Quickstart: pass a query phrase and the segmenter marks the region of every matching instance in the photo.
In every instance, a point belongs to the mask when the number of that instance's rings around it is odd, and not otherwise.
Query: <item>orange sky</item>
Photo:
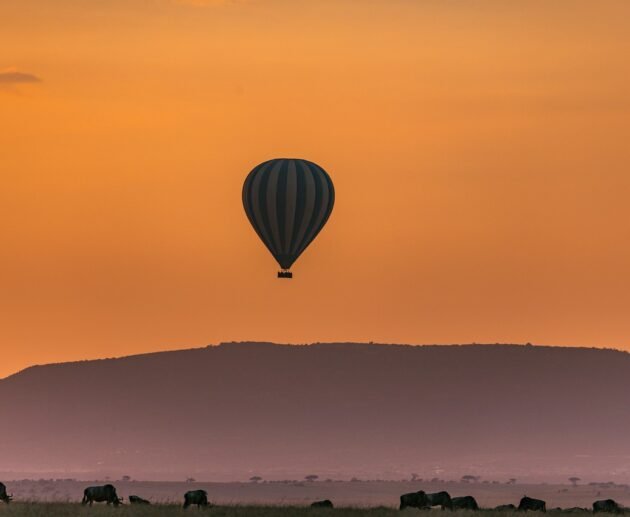
[[[469,0],[190,0],[22,0],[0,3],[0,321],[0,377],[33,363],[110,356],[247,339],[298,342],[345,340],[422,343],[517,342],[611,346],[630,350],[630,173],[630,2],[623,0]],[[293,281],[276,280],[276,263],[252,231],[241,207],[241,183],[254,164],[281,155],[315,160],[329,172],[337,188],[336,206],[328,225],[295,265]]]

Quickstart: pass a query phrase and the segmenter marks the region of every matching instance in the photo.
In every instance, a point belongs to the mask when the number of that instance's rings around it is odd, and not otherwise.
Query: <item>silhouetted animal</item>
[[[440,506],[443,510],[447,508],[452,509],[453,507],[452,500],[449,494],[445,491],[430,494],[426,494],[429,501],[429,506]]]
[[[429,507],[429,501],[426,493],[422,490],[417,492],[407,493],[400,496],[400,510],[410,507],[411,508],[418,508],[420,509]]]
[[[333,504],[332,501],[331,501],[327,499],[327,500],[318,501],[314,502],[310,505],[311,507],[324,508],[333,508]]]
[[[500,511],[512,511],[516,510],[516,506],[513,504],[506,504],[504,505],[500,505],[495,508],[495,510]]]
[[[148,500],[142,498],[136,495],[131,495],[130,494],[129,499],[130,504],[142,504],[146,505],[151,504]]]
[[[452,509],[460,509],[479,510],[479,507],[474,497],[470,496],[463,496],[461,497],[455,497],[451,499],[452,503]]]
[[[593,503],[593,513],[603,512],[610,513],[622,513],[623,511],[619,504],[615,501],[611,499],[607,499],[605,500],[598,500]]]
[[[523,511],[527,511],[529,510],[546,512],[546,503],[545,501],[524,496],[519,503],[518,510]]]
[[[7,504],[11,502],[12,498],[12,495],[8,495],[6,491],[6,486],[2,483],[0,481],[0,501],[2,501]]]
[[[185,499],[183,507],[185,509],[192,505],[196,505],[199,507],[204,506],[208,506],[207,492],[204,490],[196,490],[192,491],[185,492],[184,499]]]
[[[110,484],[107,484],[102,486],[97,486],[87,487],[84,491],[84,496],[82,502],[83,505],[89,504],[91,507],[94,502],[105,502],[109,505],[110,503],[117,507],[122,501],[122,499],[118,497],[114,486]]]

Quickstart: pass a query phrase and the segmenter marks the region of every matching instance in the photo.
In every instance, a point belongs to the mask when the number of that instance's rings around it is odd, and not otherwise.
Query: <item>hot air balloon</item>
[[[292,278],[291,266],[318,234],[328,220],[333,208],[335,195],[332,181],[328,174],[319,166],[312,162],[301,159],[273,159],[257,165],[249,174],[245,180],[242,193],[243,205],[247,216],[255,231],[281,267],[278,278]]]

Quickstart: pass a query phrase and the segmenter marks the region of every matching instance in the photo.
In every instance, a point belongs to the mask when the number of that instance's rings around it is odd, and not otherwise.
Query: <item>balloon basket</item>
[[[292,272],[288,271],[280,271],[277,273],[277,277],[280,278],[287,278],[291,279],[293,276]]]

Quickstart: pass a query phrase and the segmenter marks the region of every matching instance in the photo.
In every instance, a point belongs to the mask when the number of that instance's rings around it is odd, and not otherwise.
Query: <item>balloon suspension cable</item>
[[[288,270],[282,269],[284,270],[278,271],[277,276],[279,278],[287,278],[291,279],[293,276],[292,272]]]

